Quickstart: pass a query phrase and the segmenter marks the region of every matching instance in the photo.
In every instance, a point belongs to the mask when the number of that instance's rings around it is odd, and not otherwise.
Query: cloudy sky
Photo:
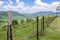
[[[32,13],[42,11],[54,11],[55,12],[57,6],[59,6],[60,0],[0,0],[0,11],[16,11],[22,13]]]

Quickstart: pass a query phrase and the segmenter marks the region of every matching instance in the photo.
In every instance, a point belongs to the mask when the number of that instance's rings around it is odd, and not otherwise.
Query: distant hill
[[[12,17],[16,19],[17,18],[22,18],[26,17],[26,16],[15,11],[11,11],[12,15]],[[2,17],[7,18],[8,17],[7,13],[9,12],[5,11],[0,11],[0,19]]]
[[[24,14],[24,15],[32,17],[41,16],[47,16],[55,13],[51,11],[44,11],[42,12],[38,12],[30,14]]]
[[[16,19],[16,18],[20,19],[18,18],[32,18],[38,16],[49,16],[47,15],[57,14],[55,12],[49,11],[45,11],[33,13],[30,14],[26,13],[26,14],[15,12],[17,11],[11,11],[12,15],[12,17]],[[3,17],[7,17],[7,11],[0,11],[0,17],[5,16]],[[57,15],[60,15],[60,11],[59,14]]]
[[[38,16],[45,16],[55,13],[51,11],[41,11],[43,12],[38,12],[33,14],[33,15]]]
[[[26,14],[24,15],[32,17],[41,16],[51,16],[52,15],[53,16],[57,14],[55,13],[57,13],[58,16],[60,16],[60,12],[54,12],[50,11],[41,11],[43,12],[38,12],[30,14]]]

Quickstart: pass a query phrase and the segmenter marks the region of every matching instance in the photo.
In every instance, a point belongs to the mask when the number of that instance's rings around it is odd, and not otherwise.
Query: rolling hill
[[[12,18],[16,19],[17,17],[17,19],[20,18],[25,18],[26,16],[15,11],[11,11],[12,15]],[[5,11],[0,11],[0,18],[3,18],[1,17],[6,18],[8,17],[7,13],[9,12]]]
[[[54,14],[55,16],[56,12],[48,11],[41,11],[43,12],[39,12],[28,14],[24,14],[24,15],[32,17],[40,16],[44,16],[53,15]]]

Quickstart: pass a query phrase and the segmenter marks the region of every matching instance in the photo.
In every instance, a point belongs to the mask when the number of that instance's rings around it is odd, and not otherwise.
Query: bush
[[[27,23],[29,23],[33,21],[32,19],[26,19],[27,21]]]
[[[21,24],[24,24],[25,21],[24,20],[20,20]]]
[[[18,21],[17,20],[13,20],[12,22],[12,26],[16,27],[14,26],[18,25]]]

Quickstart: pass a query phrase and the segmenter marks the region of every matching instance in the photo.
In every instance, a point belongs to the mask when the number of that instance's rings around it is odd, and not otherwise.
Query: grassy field
[[[19,23],[19,24],[15,26],[17,27],[13,27],[12,25],[13,38],[13,40],[37,40],[36,37],[36,18],[34,18],[35,20],[31,22],[23,24]],[[45,26],[45,32],[44,30],[43,35],[39,35],[39,40],[60,40],[60,17],[58,17],[54,19],[51,23],[49,27]],[[5,25],[5,23],[1,23],[3,24],[0,24],[0,40],[7,40],[7,28],[6,26],[6,30],[3,28],[1,27]],[[41,17],[39,20],[39,32],[41,29]],[[19,19],[18,21],[20,21]],[[49,18],[49,17],[48,16],[48,18]],[[6,19],[5,18],[5,20],[6,20]],[[46,21],[46,20],[45,19],[45,21]]]

